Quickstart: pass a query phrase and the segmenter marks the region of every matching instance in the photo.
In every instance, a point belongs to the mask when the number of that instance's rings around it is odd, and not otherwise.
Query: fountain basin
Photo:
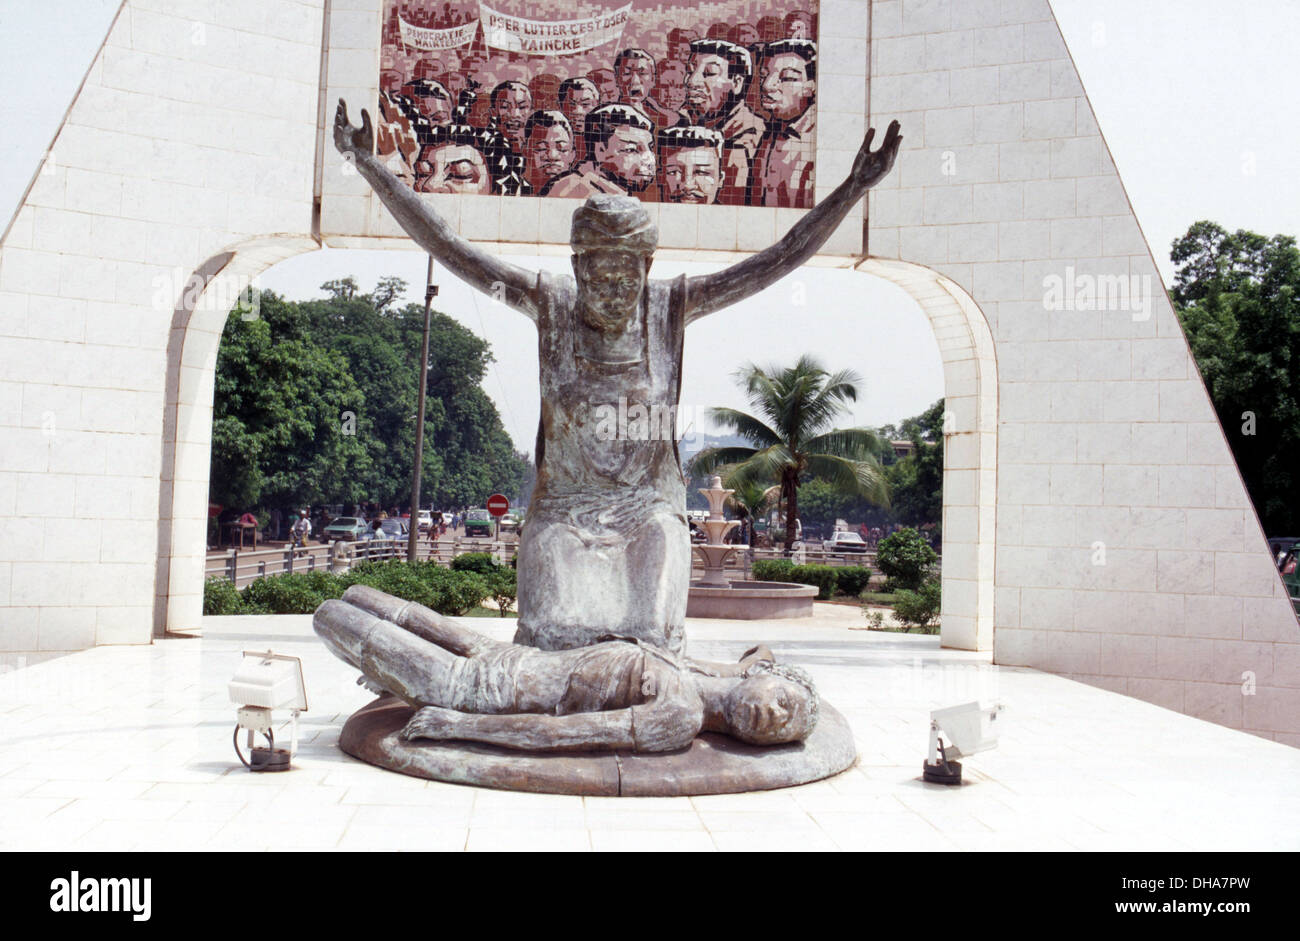
[[[813,613],[813,603],[818,593],[817,586],[767,581],[730,581],[728,587],[709,585],[697,580],[692,582],[688,593],[687,617],[745,620],[764,619],[781,619],[810,617]]]

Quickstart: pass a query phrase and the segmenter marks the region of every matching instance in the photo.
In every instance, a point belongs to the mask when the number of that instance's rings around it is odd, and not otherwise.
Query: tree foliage
[[[890,491],[879,461],[885,446],[874,432],[863,428],[835,429],[832,422],[857,398],[861,377],[849,369],[831,375],[817,360],[806,354],[790,367],[746,365],[736,375],[757,415],[728,408],[713,408],[709,413],[712,420],[750,442],[750,447],[713,447],[700,452],[690,465],[693,473],[706,473],[726,465],[725,486],[738,489],[748,483],[779,486],[779,496],[786,514],[786,546],[794,543],[798,517],[798,491],[804,479],[823,479],[839,492],[850,493],[887,507]]]
[[[877,564],[881,572],[888,577],[891,588],[917,589],[924,581],[938,557],[925,539],[915,528],[904,528],[882,539],[878,545]]]
[[[1213,222],[1199,221],[1173,243],[1171,258],[1178,267],[1171,295],[1226,436],[1266,532],[1279,535],[1300,531],[1300,501],[1297,497],[1300,475],[1300,310],[1297,306],[1297,292],[1300,288],[1300,252],[1293,237],[1277,235],[1271,238],[1245,230],[1230,233]]]
[[[218,356],[212,453],[211,500],[239,508],[373,501],[386,505],[409,503],[424,309],[421,304],[398,305],[406,284],[398,278],[383,278],[372,293],[362,294],[354,278],[346,277],[322,285],[330,298],[294,303],[269,292],[262,293],[259,319],[244,320],[241,311],[231,312]],[[527,461],[515,451],[481,382],[492,359],[488,344],[445,314],[432,313],[422,480],[422,503],[444,506],[480,505],[493,491],[515,496],[527,472]]]
[[[906,457],[889,466],[887,470],[892,492],[891,507],[897,521],[914,527],[929,523],[938,524],[942,521],[943,442],[944,400],[940,399],[921,415],[906,419],[899,426],[896,433],[912,442],[912,452]]]

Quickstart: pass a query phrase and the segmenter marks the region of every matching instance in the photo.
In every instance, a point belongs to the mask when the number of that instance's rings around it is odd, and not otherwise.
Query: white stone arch
[[[942,629],[942,646],[985,651],[993,647],[998,381],[995,350],[988,322],[976,302],[960,285],[928,267],[896,260],[869,258],[857,264],[855,270],[886,279],[901,287],[919,304],[931,324],[943,363],[945,398],[943,502]]]
[[[232,303],[265,270],[280,261],[320,247],[313,239],[268,238],[251,240],[214,255],[196,269],[183,283],[174,313],[167,348],[167,379],[163,403],[162,444],[158,513],[158,544],[153,629],[154,636],[198,629],[201,624],[216,358]]]

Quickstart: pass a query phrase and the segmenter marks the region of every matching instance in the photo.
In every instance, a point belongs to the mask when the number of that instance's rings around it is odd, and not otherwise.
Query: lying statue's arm
[[[643,753],[669,751],[688,746],[702,728],[704,717],[702,700],[694,683],[683,683],[679,672],[650,668],[642,677],[642,692],[648,696],[644,703],[627,708],[559,715],[527,714],[493,715],[465,713],[436,706],[421,707],[409,721],[402,734],[406,739],[461,740],[478,741],[514,749],[537,751],[582,751],[629,750]]]
[[[481,250],[453,232],[450,226],[417,194],[377,160],[373,154],[374,136],[369,113],[363,108],[361,129],[350,125],[345,104],[340,98],[334,125],[334,139],[337,149],[352,161],[403,229],[427,252],[467,283],[535,319],[537,274],[500,260]]]
[[[688,322],[723,308],[759,292],[799,267],[815,254],[866,192],[888,173],[894,163],[901,139],[898,121],[892,121],[880,149],[870,150],[875,130],[869,130],[848,178],[828,196],[796,222],[785,236],[767,249],[720,272],[689,278],[687,282]]]
[[[631,750],[635,747],[630,709],[557,716],[534,714],[490,715],[463,713],[435,706],[426,706],[417,711],[403,731],[403,737],[410,739],[455,740],[477,741],[525,751],[552,751]]]

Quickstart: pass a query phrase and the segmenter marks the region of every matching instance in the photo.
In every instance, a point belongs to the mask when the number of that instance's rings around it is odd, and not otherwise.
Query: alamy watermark
[[[56,912],[130,912],[134,921],[148,921],[151,916],[151,878],[84,878],[74,869],[68,878],[56,878],[51,883],[50,910]]]
[[[158,310],[172,310],[178,307],[189,310],[225,313],[239,306],[242,320],[251,321],[260,318],[260,282],[256,276],[238,275],[219,276],[205,281],[181,268],[175,268],[152,279],[152,306]]]
[[[692,442],[696,435],[696,417],[701,411],[691,405],[646,405],[630,401],[621,395],[616,403],[601,403],[592,406],[592,417],[595,423],[595,436],[598,440],[663,441],[683,440]]]
[[[1073,266],[1066,266],[1064,275],[1050,274],[1043,278],[1043,302],[1045,309],[1056,311],[1131,311],[1135,323],[1150,319],[1152,299],[1152,279],[1150,275],[1098,275],[1078,273]]]

